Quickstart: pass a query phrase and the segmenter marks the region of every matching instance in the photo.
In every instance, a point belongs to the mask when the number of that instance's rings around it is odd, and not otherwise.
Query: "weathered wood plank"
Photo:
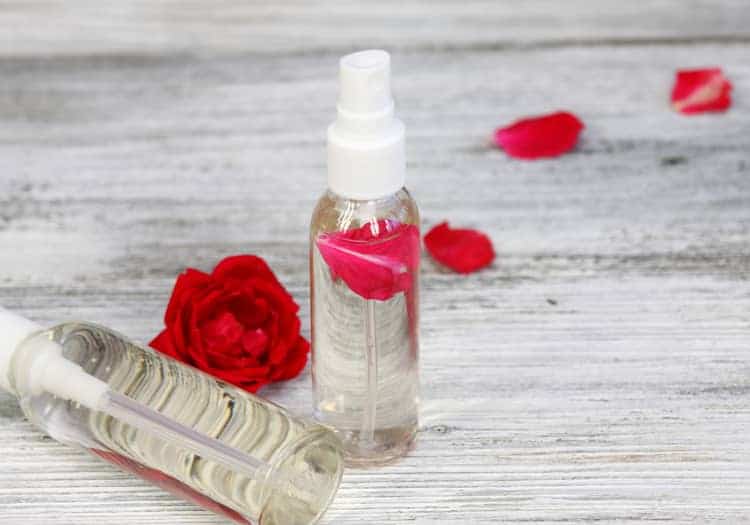
[[[456,7],[436,3],[437,26],[411,34],[400,28],[394,58],[399,109],[409,126],[410,182],[428,225],[443,219],[484,228],[494,239],[501,255],[492,269],[463,279],[447,274],[426,260],[423,284],[423,409],[419,448],[405,461],[385,469],[348,472],[326,523],[464,523],[596,521],[621,524],[642,521],[750,522],[750,444],[750,358],[746,350],[750,315],[750,124],[748,46],[740,42],[653,45],[482,47],[498,30],[448,16]],[[210,35],[218,22],[189,10],[163,24],[167,40],[142,47],[153,57],[135,53],[135,37],[158,38],[132,25],[156,9],[135,3],[101,53],[121,53],[95,58],[86,34],[74,34],[53,60],[48,37],[13,42],[0,69],[0,302],[44,321],[80,317],[110,325],[145,342],[155,333],[175,274],[188,264],[207,269],[224,255],[248,251],[264,254],[303,306],[303,325],[307,327],[306,228],[310,210],[323,184],[323,130],[334,111],[336,53],[358,40],[356,11],[341,3],[331,21],[304,4],[265,8],[281,36],[250,50],[223,34],[193,45],[180,31]],[[0,505],[5,523],[65,524],[220,523],[213,516],[47,439],[25,422],[9,396],[0,393]],[[554,161],[521,164],[484,145],[491,128],[516,117],[561,107],[575,110],[588,125],[578,151]],[[736,86],[736,104],[727,115],[687,118],[670,113],[666,100],[675,66],[722,64]],[[580,32],[581,25],[552,33],[553,21],[579,15],[579,24],[610,19],[590,38],[625,38],[628,20],[640,21],[638,37],[675,36],[635,7],[618,6],[580,21],[583,2],[572,2],[571,13],[542,15],[552,4],[532,1],[517,16],[539,20],[524,42],[547,42]],[[720,31],[666,2],[647,2],[658,14],[673,11],[686,36],[729,35],[748,26],[740,2],[724,2],[725,10],[695,9],[722,22]],[[268,397],[309,414],[309,376],[267,389]],[[303,42],[284,43],[300,18],[325,52],[301,53]],[[40,16],[34,9],[58,9],[41,3],[0,10],[0,16]],[[483,4],[488,26],[512,12],[510,7]],[[339,41],[322,30],[349,20],[351,33]],[[399,15],[419,12],[415,3],[382,4]],[[210,54],[181,54],[184,45]],[[444,21],[445,35],[431,35]],[[88,7],[76,2],[69,13]],[[437,50],[419,51],[433,41]]]
[[[124,2],[93,2],[88,0],[48,1],[29,2],[0,1],[0,25],[3,29],[0,56],[53,56],[102,54],[143,55],[210,53],[312,54],[324,52],[346,53],[353,48],[380,46],[395,50],[498,49],[518,47],[554,47],[581,44],[606,45],[653,41],[678,45],[700,42],[748,42],[748,8],[745,0],[695,0],[688,2],[669,0],[641,0],[637,2],[623,2],[616,0],[567,0],[563,5],[554,0],[527,0],[523,2],[499,2],[491,0],[467,0],[463,2],[382,0],[375,3],[336,1],[277,2],[218,0],[211,1],[139,0]]]

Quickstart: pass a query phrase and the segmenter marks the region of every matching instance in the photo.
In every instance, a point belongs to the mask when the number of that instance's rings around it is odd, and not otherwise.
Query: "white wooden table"
[[[188,265],[208,270],[225,255],[249,252],[265,256],[303,307],[303,324],[308,331],[306,232],[310,211],[324,184],[324,128],[334,114],[337,56],[365,47],[382,46],[392,50],[398,108],[408,127],[411,189],[420,202],[426,228],[446,218],[457,225],[481,227],[492,235],[500,256],[492,268],[466,278],[446,273],[427,260],[424,267],[422,342],[423,407],[419,446],[410,457],[386,469],[347,472],[326,524],[388,523],[495,524],[499,522],[750,522],[750,12],[747,0],[548,1],[378,2],[144,2],[0,2],[0,303],[45,322],[78,317],[106,324],[145,342],[156,333],[175,275]],[[62,447],[32,428],[8,395],[0,394],[0,519],[3,524],[214,524],[221,520],[79,452]],[[485,145],[493,128],[518,117],[560,109],[574,110],[588,125],[577,151],[555,160],[525,164]],[[721,65],[735,85],[735,104],[726,115],[686,118],[669,111],[668,96],[675,68]],[[296,380],[266,389],[264,394],[303,414],[311,412],[308,372]]]

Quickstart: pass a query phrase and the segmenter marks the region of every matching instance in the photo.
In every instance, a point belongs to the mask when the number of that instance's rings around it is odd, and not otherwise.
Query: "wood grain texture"
[[[101,54],[148,55],[207,53],[316,54],[323,52],[348,52],[352,46],[383,46],[392,49],[432,50],[449,49],[492,49],[526,47],[557,47],[580,43],[599,45],[616,44],[620,46],[647,39],[677,45],[695,42],[737,41],[748,43],[746,0],[723,0],[719,3],[711,0],[643,0],[628,2],[613,0],[566,0],[564,6],[554,0],[527,0],[523,2],[484,0],[451,1],[383,0],[377,2],[329,1],[318,0],[285,2],[218,0],[208,2],[197,0],[131,0],[123,2],[81,0],[24,2],[3,0],[0,4],[0,18],[7,46],[0,47],[0,56],[56,56]]]
[[[348,472],[325,523],[449,524],[515,522],[750,522],[750,353],[750,96],[750,18],[746,1],[552,2],[422,2],[401,0],[368,8],[349,3],[65,2],[0,2],[0,253],[0,303],[47,323],[76,317],[101,322],[145,342],[155,334],[175,275],[189,264],[208,270],[223,256],[247,251],[264,255],[302,306],[304,327],[309,327],[305,232],[312,207],[324,184],[324,128],[333,115],[337,55],[370,43],[393,48],[396,100],[409,131],[410,187],[420,203],[426,227],[442,220],[483,228],[493,237],[500,256],[492,268],[467,278],[446,273],[424,258],[422,339],[423,412],[418,448],[404,461],[384,469]],[[211,524],[221,520],[43,436],[27,423],[9,395],[0,394],[0,510],[3,524]],[[559,108],[574,110],[588,126],[576,152],[553,161],[516,162],[486,145],[491,129],[516,117]],[[735,84],[735,105],[724,115],[687,118],[671,113],[667,101],[674,68],[720,64]],[[310,413],[309,373],[266,390],[268,397],[304,414]]]

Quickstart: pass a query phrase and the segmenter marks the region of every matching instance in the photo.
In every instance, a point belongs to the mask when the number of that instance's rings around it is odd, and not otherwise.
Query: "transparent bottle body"
[[[356,466],[376,465],[391,461],[405,454],[415,439],[418,426],[419,383],[418,360],[418,305],[419,217],[416,205],[406,189],[380,200],[361,201],[346,199],[329,191],[318,202],[311,221],[310,253],[312,329],[312,363],[315,419],[333,428],[342,440],[347,463]],[[348,232],[370,226],[376,229],[379,222],[410,226],[417,237],[411,255],[415,265],[404,274],[409,281],[400,292],[369,297],[342,277],[326,261],[320,249],[321,238],[337,232]],[[375,269],[374,281],[379,278],[380,269],[378,256],[367,255],[372,249],[363,250],[361,243],[370,241],[355,240],[341,248],[347,257],[352,253],[355,266],[360,253],[366,263],[353,270],[352,278],[367,283],[367,272]],[[372,242],[388,242],[398,246],[399,240],[386,235]]]
[[[20,345],[21,352],[26,345],[33,352],[35,340],[43,337],[62,345],[63,357],[81,366],[85,372],[107,383],[109,389],[184,426],[241,452],[270,467],[268,471],[252,475],[235,468],[228,462],[219,462],[203,457],[176,441],[133,425],[104,411],[94,410],[46,392],[19,395],[21,407],[29,419],[58,441],[79,447],[178,496],[239,523],[262,525],[305,525],[317,522],[331,501],[339,485],[343,467],[340,442],[331,431],[315,423],[293,417],[281,407],[224,383],[211,376],[134,343],[107,329],[87,323],[66,323],[35,335]]]

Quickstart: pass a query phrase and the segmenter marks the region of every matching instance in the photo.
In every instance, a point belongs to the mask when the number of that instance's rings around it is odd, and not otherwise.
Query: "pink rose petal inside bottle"
[[[408,292],[413,286],[414,279],[413,275],[418,264],[420,243],[418,227],[410,224],[402,224],[387,220],[379,220],[351,230],[321,234],[317,240],[317,245],[324,260],[329,267],[333,279],[342,279],[353,292],[365,299],[386,300],[401,292]]]

